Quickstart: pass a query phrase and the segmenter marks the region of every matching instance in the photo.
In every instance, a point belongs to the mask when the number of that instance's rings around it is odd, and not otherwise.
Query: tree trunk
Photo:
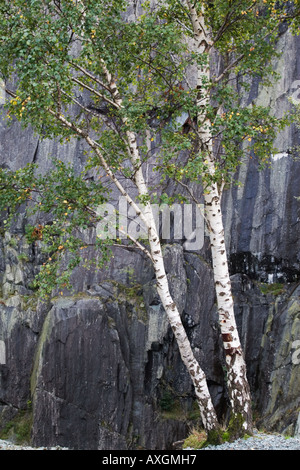
[[[208,169],[208,180],[212,179],[204,189],[205,214],[209,232],[212,256],[214,277],[218,309],[219,321],[226,359],[228,390],[235,428],[235,437],[246,432],[252,433],[252,415],[250,390],[246,374],[246,366],[235,320],[233,300],[224,235],[220,196],[217,184],[212,182],[215,171],[215,164],[212,145],[211,124],[206,115],[206,107],[209,103],[210,99],[209,91],[206,85],[210,79],[210,70],[209,63],[204,67],[198,67],[197,74],[198,102],[198,126],[199,146],[201,153],[207,157],[205,161]],[[205,24],[203,15],[199,15],[190,0],[186,0],[187,5],[190,12],[193,27],[195,43],[195,50],[199,53],[209,53],[212,47],[209,31]]]
[[[146,216],[149,222],[149,227],[148,231],[151,254],[156,277],[157,290],[167,315],[171,327],[177,342],[183,362],[187,368],[194,386],[203,425],[208,435],[213,431],[218,431],[219,425],[217,417],[208,388],[206,378],[204,373],[195,357],[181,319],[178,309],[171,296],[167,276],[165,270],[162,251],[160,241],[156,231],[154,219],[150,203],[146,210]]]
[[[169,291],[169,285],[165,269],[161,245],[157,231],[151,204],[147,203],[142,211],[137,213],[142,219],[146,226],[148,231],[148,237],[150,248],[150,257],[152,261],[156,277],[156,282],[157,290],[171,327],[178,345],[181,357],[188,371],[193,383],[203,425],[209,437],[213,434],[216,442],[219,442],[219,425],[217,417],[208,388],[205,375],[194,355],[177,307]],[[135,133],[128,130],[126,133],[128,149],[128,153],[132,164],[135,169],[134,178],[134,182],[138,190],[140,196],[148,196],[148,188],[144,176],[141,164],[141,160]],[[114,99],[116,105],[120,110],[123,106],[122,99],[118,91],[117,84],[103,62],[103,67],[106,77],[108,86]],[[125,194],[129,203],[133,206],[133,201]],[[124,126],[127,126],[127,118],[123,117]],[[115,184],[119,184],[116,180]]]
[[[247,432],[252,434],[252,415],[250,390],[246,374],[246,366],[236,324],[234,312],[234,305],[231,287],[225,243],[220,198],[218,191],[217,185],[213,184],[207,188],[204,196],[205,202],[205,214],[209,230],[212,259],[220,328],[223,342],[227,369],[227,384],[231,407],[234,417],[239,420],[242,425],[242,429],[237,430],[237,434]]]

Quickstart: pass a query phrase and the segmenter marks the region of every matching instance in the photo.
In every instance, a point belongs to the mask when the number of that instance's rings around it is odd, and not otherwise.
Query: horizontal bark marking
[[[241,353],[240,347],[229,347],[231,348],[224,349],[227,356],[231,356],[231,360],[235,361],[235,357],[238,356],[242,356],[242,351]],[[233,361],[232,365],[234,363]]]
[[[226,348],[225,351],[225,355],[227,356],[231,356],[231,357],[235,355],[236,351],[236,348]]]
[[[225,289],[226,288],[226,284],[225,286],[221,281],[217,280],[216,282],[215,280],[215,286],[220,286]]]
[[[223,341],[227,342],[231,342],[233,339],[233,338],[231,334],[232,333],[223,333],[222,336]]]

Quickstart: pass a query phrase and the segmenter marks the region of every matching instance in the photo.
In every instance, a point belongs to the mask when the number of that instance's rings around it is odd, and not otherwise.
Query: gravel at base
[[[300,438],[292,437],[286,437],[279,434],[271,434],[263,433],[258,431],[254,431],[253,436],[246,439],[239,439],[231,443],[226,443],[216,446],[209,446],[205,448],[199,450],[300,450]]]
[[[36,447],[17,445],[9,441],[4,440],[0,440],[0,451],[3,450],[67,450],[69,449],[65,448],[59,446],[53,447]]]
[[[292,437],[285,437],[279,434],[270,434],[254,431],[253,436],[246,439],[239,439],[231,443],[226,443],[216,446],[209,446],[203,449],[198,450],[300,450],[300,438]],[[58,446],[54,447],[39,447],[21,446],[5,440],[0,440],[0,451],[3,450],[68,450],[68,448]],[[185,448],[185,450],[196,450],[191,448]]]

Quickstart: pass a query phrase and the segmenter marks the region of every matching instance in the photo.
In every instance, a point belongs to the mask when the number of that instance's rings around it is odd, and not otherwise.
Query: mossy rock
[[[224,430],[224,429],[220,427],[215,429],[211,431],[207,434],[203,431],[194,431],[184,440],[183,448],[187,448],[190,447],[194,449],[200,449],[206,447],[210,445],[215,446],[220,445],[225,442],[232,442],[238,438],[247,437],[251,437],[243,431],[243,418],[240,414],[232,417],[229,423],[228,428]]]
[[[260,285],[260,289],[262,293],[262,294],[267,295],[269,294],[274,296],[278,296],[283,294],[285,290],[285,288],[284,284],[280,283],[269,283],[271,284],[265,283],[261,283]]]
[[[0,439],[9,440],[13,441],[15,444],[19,445],[30,444],[31,438],[31,432],[33,420],[33,415],[31,409],[27,410],[23,410],[19,411],[17,415],[13,419],[7,423],[3,429],[0,434]]]
[[[201,431],[193,430],[193,431],[185,440],[183,445],[183,449],[188,448],[196,449],[200,449],[205,446],[205,445],[207,441],[207,436],[205,432],[206,431]]]

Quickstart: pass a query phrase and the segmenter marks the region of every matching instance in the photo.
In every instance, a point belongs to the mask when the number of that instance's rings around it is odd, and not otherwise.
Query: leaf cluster
[[[111,103],[111,95],[105,84],[107,68],[112,77],[118,77],[118,88],[129,124],[133,130],[144,129],[147,123],[147,114],[159,109],[158,117],[167,115],[170,104],[162,92],[171,91],[182,75],[185,64],[173,62],[170,57],[181,49],[179,38],[180,33],[167,23],[159,20],[156,15],[146,14],[134,22],[124,20],[124,11],[129,3],[125,1],[72,1],[68,0],[52,1],[16,1],[10,2],[1,2],[0,11],[2,19],[0,27],[0,73],[6,81],[14,72],[18,78],[18,87],[14,92],[16,96],[8,105],[10,116],[15,116],[26,125],[30,124],[40,133],[46,137],[62,136],[68,138],[73,131],[58,124],[56,117],[53,113],[65,115],[68,119],[74,118],[74,105],[77,104],[77,121],[84,130],[89,130],[91,123],[90,104],[97,112],[104,103]],[[111,117],[122,119],[122,111],[108,104],[107,114]],[[101,128],[101,120],[99,116],[94,122],[93,130]],[[88,98],[83,99],[83,92]]]
[[[25,220],[33,221],[26,226],[26,236],[29,243],[39,245],[44,261],[34,286],[39,288],[41,295],[45,296],[51,293],[53,289],[59,285],[70,288],[69,279],[73,270],[81,261],[83,252],[88,248],[87,239],[87,233],[93,233],[99,219],[96,208],[107,201],[108,191],[99,181],[88,179],[83,175],[76,175],[72,167],[60,161],[55,161],[52,170],[46,175],[40,175],[36,166],[31,164],[15,172],[0,169],[0,211],[3,215],[4,223],[4,228],[8,230],[18,209],[22,207],[26,214]],[[99,262],[106,262],[108,253],[105,241],[101,242],[94,237],[89,237],[89,242],[98,247],[101,253]]]

